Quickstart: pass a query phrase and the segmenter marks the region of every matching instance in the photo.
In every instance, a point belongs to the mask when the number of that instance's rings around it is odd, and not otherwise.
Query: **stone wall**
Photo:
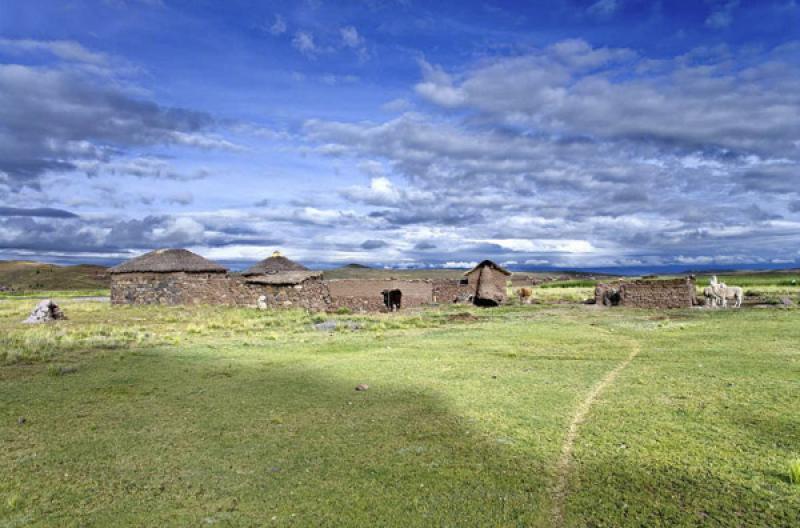
[[[173,272],[171,273],[122,273],[112,275],[111,290],[111,302],[115,304],[161,304],[168,305],[191,304],[233,304],[232,300],[238,296],[232,291],[228,276],[224,273],[201,273]]]
[[[342,279],[325,281],[330,297],[330,310],[345,308],[355,311],[370,312],[389,311],[384,302],[384,291],[398,290],[402,293],[401,310],[403,309],[422,306],[433,302],[433,292],[431,282],[426,280],[370,279]]]
[[[608,284],[598,284],[595,290],[595,303],[602,305],[616,305],[641,308],[685,308],[692,307],[695,302],[695,281],[689,278],[684,279],[664,280],[640,280],[624,281]]]
[[[475,292],[475,287],[468,284],[459,279],[438,279],[432,281],[432,288],[433,302],[442,304],[459,303],[469,303]]]
[[[162,304],[166,305],[201,304],[239,306],[256,306],[259,297],[264,296],[268,305],[274,307],[298,307],[313,310],[325,310],[331,302],[325,284],[319,280],[310,280],[298,285],[269,285],[249,283],[244,277],[222,273],[197,273],[175,272],[173,273],[121,273],[112,275],[111,294],[111,302],[115,304]]]

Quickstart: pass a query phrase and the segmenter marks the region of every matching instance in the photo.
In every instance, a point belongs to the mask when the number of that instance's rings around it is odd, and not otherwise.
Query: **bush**
[[[337,309],[335,313],[341,315],[348,315],[352,313],[352,312],[349,308],[345,307],[341,307]]]

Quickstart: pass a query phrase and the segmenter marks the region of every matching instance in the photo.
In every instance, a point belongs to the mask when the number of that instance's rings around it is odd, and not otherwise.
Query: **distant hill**
[[[351,269],[370,269],[370,267],[362,264],[356,263],[351,263],[344,266],[344,268]]]
[[[89,265],[62,266],[26,261],[0,261],[0,291],[70,290],[97,289],[106,289],[110,287],[110,278],[107,268],[101,266]]]

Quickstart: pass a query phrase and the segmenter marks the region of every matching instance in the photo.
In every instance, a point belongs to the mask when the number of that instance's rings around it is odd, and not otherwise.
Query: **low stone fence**
[[[656,280],[635,280],[604,284],[598,284],[595,290],[595,301],[597,305],[614,306],[618,305],[641,308],[684,308],[691,307],[695,304],[696,294],[695,281],[688,277],[684,279]]]

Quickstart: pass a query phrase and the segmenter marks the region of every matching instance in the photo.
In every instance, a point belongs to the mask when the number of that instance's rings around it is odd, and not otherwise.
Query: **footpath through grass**
[[[788,480],[789,463],[800,455],[800,422],[795,411],[800,378],[799,311],[785,310],[655,312],[593,309],[585,306],[529,306],[487,310],[449,308],[416,314],[333,317],[344,324],[330,333],[312,327],[329,316],[219,308],[122,307],[64,300],[69,322],[32,328],[19,324],[30,309],[30,301],[6,300],[0,308],[0,526],[253,526],[551,526],[555,469],[574,410],[598,382],[625,359],[637,343],[641,354],[601,393],[578,430],[568,471],[564,521],[567,526],[748,525],[792,526],[800,510],[800,488]],[[352,390],[358,382],[370,385],[366,393]]]

